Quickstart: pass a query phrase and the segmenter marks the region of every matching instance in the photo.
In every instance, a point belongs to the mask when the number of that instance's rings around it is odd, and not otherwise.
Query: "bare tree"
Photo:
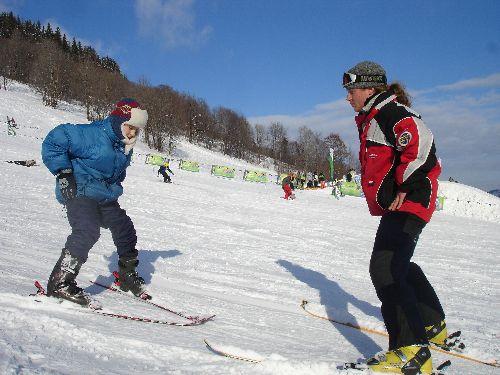
[[[2,81],[0,81],[0,91],[2,88],[7,91],[7,86],[9,82],[9,77],[11,76],[10,69],[10,64],[9,51],[6,44],[2,39],[2,43],[0,43],[0,76],[2,77]]]
[[[93,106],[97,99],[95,99],[97,87],[96,87],[99,75],[99,70],[92,62],[85,60],[77,63],[75,69],[71,71],[73,76],[71,88],[74,93],[74,98],[82,103],[86,110],[87,120],[92,120],[94,117],[93,113],[95,112]]]
[[[268,130],[269,144],[273,157],[279,160],[281,160],[282,155],[283,151],[283,143],[287,136],[287,132],[283,124],[279,122],[274,122],[270,124]]]
[[[37,49],[36,60],[30,75],[31,81],[42,95],[42,99],[45,105],[55,108],[68,89],[67,58],[61,50],[57,48],[56,42],[52,41],[46,41],[36,45]]]
[[[24,83],[29,83],[29,73],[32,69],[34,57],[33,51],[33,47],[30,42],[24,39],[21,30],[15,29],[12,34],[12,36],[8,39],[1,38],[0,46],[4,53],[2,53],[2,64],[0,64],[1,74],[5,77]]]
[[[259,124],[255,124],[254,129],[254,135],[255,151],[258,156],[259,154],[259,163],[262,159],[262,156],[265,155],[265,151],[267,144],[267,131],[264,125]]]
[[[180,110],[181,110],[180,116],[182,120],[182,124],[184,125],[184,131],[187,138],[189,142],[193,142],[195,138],[196,134],[196,122],[199,118],[200,115],[198,110],[198,106],[197,102],[195,98],[189,95],[184,95]]]
[[[176,140],[181,130],[178,122],[174,104],[175,103],[176,95],[170,87],[166,86],[162,86],[157,88],[144,89],[141,100],[148,111],[149,117],[148,123],[145,130],[145,138],[148,145],[160,151],[166,150],[171,154],[175,146]]]
[[[249,150],[253,145],[253,133],[250,125],[244,116],[238,114],[232,110],[222,107],[220,107],[215,110],[214,114],[217,128],[223,147],[223,151],[225,154],[239,158],[245,157],[245,152]]]
[[[193,137],[195,141],[201,143],[205,145],[209,146],[212,144],[208,140],[209,135],[212,130],[214,121],[213,116],[209,107],[207,103],[201,99],[197,99],[196,102],[196,110],[192,120],[193,130]]]
[[[90,83],[94,90],[89,101],[90,107],[90,120],[102,119],[107,116],[112,109],[113,104],[125,96],[127,89],[126,83],[121,79],[119,74],[103,70],[100,70],[98,77],[90,77]]]
[[[359,158],[349,147],[348,152],[349,150],[349,156],[346,161],[348,168],[351,169],[351,168],[359,172],[361,168]]]
[[[300,167],[305,171],[318,170],[322,163],[322,159],[326,157],[325,150],[325,146],[321,139],[319,134],[314,132],[306,126],[302,126],[299,130],[299,133],[297,141],[297,148],[299,152],[298,157],[300,161]]]
[[[335,133],[330,133],[324,140],[326,147],[333,150],[333,159],[335,167],[335,178],[339,177],[346,173],[349,167],[354,167],[354,165],[351,165],[354,156],[339,135]]]

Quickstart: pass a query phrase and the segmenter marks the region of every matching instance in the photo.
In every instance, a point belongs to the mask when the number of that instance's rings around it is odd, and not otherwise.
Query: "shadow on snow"
[[[170,258],[183,254],[178,250],[175,249],[171,250],[139,250],[138,253],[139,264],[137,268],[137,272],[144,279],[146,284],[150,284],[152,277],[155,271],[154,263],[159,259]],[[112,272],[118,270],[118,256],[117,252],[113,252],[110,256],[106,257],[109,261],[108,265],[109,273],[107,276],[99,275],[95,281],[101,284],[112,286],[115,280]],[[92,285],[88,288],[86,288],[86,292],[94,295],[104,292],[103,288]]]
[[[348,303],[362,311],[364,314],[376,317],[380,319],[380,310],[379,308],[359,299],[341,288],[337,282],[328,279],[321,273],[284,260],[279,260],[275,262],[287,270],[298,280],[319,291],[320,302],[325,308],[328,318],[352,323],[358,325],[356,318],[348,310]],[[361,331],[332,322],[336,329],[366,358],[383,349],[372,339],[372,338]]]

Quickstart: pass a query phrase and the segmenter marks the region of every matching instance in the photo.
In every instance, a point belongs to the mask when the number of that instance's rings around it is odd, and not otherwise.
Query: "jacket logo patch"
[[[398,149],[406,147],[410,142],[412,138],[412,136],[410,132],[406,131],[399,136],[397,141],[398,145]]]

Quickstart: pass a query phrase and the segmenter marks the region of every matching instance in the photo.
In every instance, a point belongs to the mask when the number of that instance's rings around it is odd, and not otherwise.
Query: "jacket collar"
[[[108,117],[103,120],[97,121],[96,122],[100,123],[106,134],[112,143],[116,143],[121,141],[121,140],[116,133],[113,128],[112,123],[110,117]]]
[[[384,92],[373,95],[366,100],[365,104],[360,113],[362,112],[369,113],[374,107],[378,111],[384,106],[389,103],[396,99],[396,95],[389,91],[384,91]]]
[[[362,125],[369,122],[384,106],[391,102],[396,100],[396,95],[389,91],[384,91],[384,92],[373,95],[367,99],[364,106],[357,116],[355,116],[355,120],[358,127],[363,127]]]

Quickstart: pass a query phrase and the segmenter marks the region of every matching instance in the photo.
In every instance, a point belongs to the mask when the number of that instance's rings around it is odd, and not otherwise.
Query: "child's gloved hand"
[[[62,196],[65,201],[72,199],[76,196],[77,191],[77,187],[75,178],[71,169],[64,169],[66,170],[61,170],[58,174],[56,178]]]

